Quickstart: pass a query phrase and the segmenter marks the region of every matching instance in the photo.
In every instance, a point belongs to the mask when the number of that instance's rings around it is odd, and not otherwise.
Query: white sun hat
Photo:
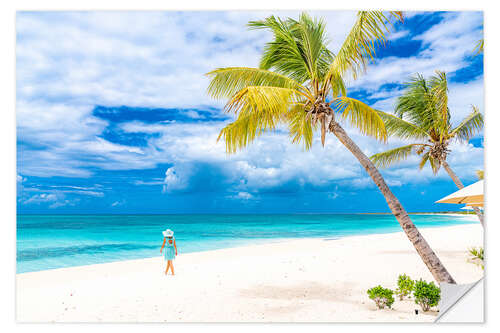
[[[162,232],[165,237],[173,237],[174,233],[172,230],[168,229]]]

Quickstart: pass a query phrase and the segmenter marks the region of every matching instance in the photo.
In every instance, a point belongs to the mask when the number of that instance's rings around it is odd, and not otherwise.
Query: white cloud
[[[326,147],[322,148],[317,139],[311,151],[305,153],[300,147],[291,144],[287,133],[280,132],[264,135],[248,148],[236,155],[226,156],[223,142],[216,143],[216,139],[224,122],[210,122],[185,124],[172,122],[152,124],[133,122],[122,124],[120,128],[129,133],[159,133],[149,139],[145,147],[133,147],[112,143],[100,137],[109,122],[91,116],[94,105],[186,108],[185,114],[193,119],[200,119],[199,108],[222,105],[206,96],[207,79],[202,75],[214,68],[226,66],[256,66],[263,43],[270,39],[266,31],[247,31],[245,25],[248,20],[265,17],[269,12],[93,12],[61,13],[20,13],[17,17],[17,117],[18,135],[24,142],[41,145],[44,149],[22,148],[18,154],[22,175],[48,177],[52,176],[89,177],[93,174],[89,169],[122,170],[153,168],[160,164],[170,164],[162,181],[135,181],[136,185],[162,185],[165,192],[187,190],[198,171],[192,166],[203,163],[217,167],[232,186],[232,193],[256,193],[293,183],[298,189],[306,186],[327,187],[344,181],[346,186],[363,187],[372,184],[357,161],[332,135],[328,135]],[[387,83],[401,83],[417,71],[429,76],[435,68],[452,72],[464,66],[464,56],[472,52],[466,47],[478,38],[478,15],[474,13],[452,14],[445,21],[418,37],[426,47],[420,54],[405,58],[391,57],[381,59],[369,65],[367,74],[352,84],[353,90],[362,89],[369,93],[369,97],[380,99],[374,106],[389,111],[400,89],[381,91],[380,87]],[[469,84],[450,84],[450,106],[458,119],[466,114],[471,103],[483,107],[482,77]],[[324,17],[331,36],[333,51],[337,50],[355,19],[355,12],[312,12]],[[415,157],[397,167],[384,171],[390,185],[399,187],[402,183],[428,181],[434,177],[428,170],[418,171]],[[482,149],[469,146],[455,146],[462,153],[450,155],[450,162],[460,176],[469,176],[472,169],[482,165]],[[369,155],[399,144],[395,139],[386,147],[349,129],[354,141]],[[79,194],[101,196],[102,190],[91,190]],[[407,32],[403,30],[393,35],[392,40],[405,37]],[[36,195],[32,202],[47,199]],[[298,15],[278,11],[278,15]]]
[[[176,172],[176,167],[172,167],[168,169],[165,173],[165,177],[164,181],[163,192],[167,192],[177,190],[182,190],[188,187],[190,173],[188,168],[186,166],[179,168],[180,172]]]
[[[56,202],[50,205],[49,208],[53,209],[55,208],[67,206],[75,206],[79,201],[79,199],[70,200],[66,199],[66,200]]]
[[[115,207],[122,206],[125,204],[125,200],[118,200],[120,201],[116,201],[111,204],[111,207]]]
[[[380,91],[382,86],[388,84],[402,84],[418,72],[426,77],[436,74],[435,70],[446,71],[450,82],[449,88],[450,92],[450,108],[457,119],[462,119],[470,108],[470,104],[478,105],[483,110],[483,79],[481,75],[471,82],[465,84],[452,82],[454,72],[465,67],[468,63],[467,57],[474,56],[474,47],[482,37],[482,12],[449,12],[443,14],[443,20],[420,35],[413,37],[414,40],[421,41],[423,45],[418,53],[409,57],[398,57],[394,56],[377,59],[368,65],[366,74],[351,84],[351,89],[368,91],[368,98],[382,98],[374,106],[385,111],[393,111],[395,98],[400,94],[399,90]]]
[[[247,201],[255,198],[254,197],[252,194],[251,194],[247,192],[239,192],[235,195],[229,197],[233,199],[234,199]]]
[[[44,202],[49,202],[58,200],[56,194],[52,194],[42,193],[41,194],[37,194],[26,200],[23,202],[26,204],[34,203],[37,204]]]

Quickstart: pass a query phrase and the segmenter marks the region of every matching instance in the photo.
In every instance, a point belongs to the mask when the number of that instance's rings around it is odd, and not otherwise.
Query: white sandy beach
[[[292,322],[389,322],[434,321],[437,312],[415,315],[413,310],[419,307],[412,301],[396,301],[391,310],[377,310],[373,302],[367,297],[366,290],[378,284],[395,290],[398,273],[406,273],[415,279],[422,278],[432,282],[432,277],[403,233],[397,233],[349,237],[337,240],[319,239],[305,239],[187,254],[182,254],[182,244],[178,244],[180,254],[175,261],[176,276],[165,276],[163,259],[159,256],[155,258],[17,274],[17,320],[21,322]],[[483,228],[478,224],[421,229],[425,237],[458,283],[470,283],[478,280],[483,274],[481,269],[467,261],[467,247],[483,245]]]

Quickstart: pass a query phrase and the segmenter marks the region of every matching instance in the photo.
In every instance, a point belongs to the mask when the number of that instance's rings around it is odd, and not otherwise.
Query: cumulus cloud
[[[247,192],[238,192],[237,194],[230,196],[229,197],[229,198],[234,199],[246,201],[256,198],[251,194]]]
[[[288,134],[281,130],[264,135],[239,154],[227,156],[222,142],[217,143],[218,132],[227,124],[227,120],[205,119],[204,111],[218,112],[222,102],[210,100],[206,95],[207,79],[202,75],[214,68],[226,66],[256,66],[264,43],[270,39],[266,31],[247,31],[245,24],[250,20],[268,16],[268,12],[74,12],[17,13],[17,90],[18,166],[24,177],[92,177],[95,170],[141,170],[166,165],[164,178],[132,181],[137,186],[161,185],[165,194],[187,191],[226,191],[246,201],[264,192],[291,192],[309,189],[324,191],[334,200],[340,191],[330,192],[337,185],[359,188],[374,186],[357,161],[332,135],[328,136],[325,148],[316,140],[311,151],[305,153],[300,146],[291,144]],[[435,68],[453,73],[465,66],[471,51],[466,47],[479,38],[482,15],[477,13],[445,13],[441,22],[419,36],[411,36],[411,31],[403,28],[392,36],[391,43],[410,37],[422,42],[423,47],[414,55],[407,57],[389,56],[377,60],[368,66],[367,74],[349,85],[356,92],[363,91],[378,109],[391,110],[396,96],[402,92],[401,83],[417,71],[429,76]],[[194,122],[169,120],[150,123],[138,120],[115,123],[109,118],[97,117],[94,112],[96,105],[113,106],[177,108]],[[483,81],[481,75],[468,83],[450,82],[450,107],[458,120],[469,112],[471,103],[483,107]],[[418,158],[411,158],[396,167],[383,171],[390,186],[430,181],[434,177],[428,168],[421,171],[417,169]],[[325,18],[333,51],[337,50],[355,20],[355,12],[311,12]],[[449,161],[460,176],[471,177],[474,169],[481,167],[483,149],[467,145],[456,145]],[[62,194],[103,197],[105,189],[67,189],[54,192],[38,193],[26,199],[25,203],[48,202],[59,194],[58,204],[71,205]],[[348,127],[348,132],[368,156],[402,143],[392,138],[386,147]],[[111,126],[126,136],[142,135],[145,143],[140,146],[114,142],[102,136]],[[277,12],[281,16],[297,16],[298,12]],[[422,15],[411,12],[407,17]]]
[[[25,204],[36,203],[48,202],[55,201],[57,200],[57,196],[55,194],[51,194],[43,193],[41,194],[37,194],[33,196],[25,201],[24,202]]]
[[[408,81],[408,78],[416,73],[420,73],[427,77],[434,74],[435,70],[444,71],[448,73],[450,84],[450,106],[458,118],[465,117],[464,107],[466,108],[472,104],[477,105],[483,110],[483,80],[482,75],[475,76],[473,84],[453,82],[457,71],[467,66],[474,56],[474,47],[482,37],[482,31],[483,17],[482,12],[448,12],[441,14],[442,20],[421,34],[411,38],[422,42],[422,46],[416,54],[408,57],[400,57],[394,56],[377,59],[368,66],[367,74],[351,85],[357,89],[363,89],[372,94],[376,99],[381,87],[388,84],[401,84]],[[390,98],[387,102],[382,101],[378,106],[383,107],[385,111],[391,111],[394,104]]]
[[[125,200],[120,200],[118,201],[114,201],[111,205],[111,207],[115,207],[122,206],[125,204]]]

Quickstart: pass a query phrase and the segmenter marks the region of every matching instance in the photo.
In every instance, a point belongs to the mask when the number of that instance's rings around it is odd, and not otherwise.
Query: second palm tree
[[[450,151],[449,146],[452,141],[466,142],[483,128],[483,117],[476,107],[472,105],[472,110],[469,115],[465,117],[459,125],[453,128],[451,124],[450,113],[448,106],[448,84],[445,72],[436,72],[436,75],[427,80],[422,75],[418,74],[408,83],[408,87],[403,95],[398,98],[395,110],[395,115],[379,112],[384,121],[389,135],[393,135],[406,140],[413,140],[413,143],[373,155],[371,158],[377,166],[385,167],[407,158],[413,153],[422,157],[419,166],[421,170],[428,161],[435,175],[442,166],[459,189],[464,188],[463,184],[446,161]],[[473,207],[481,222],[483,226],[483,215],[478,207]]]

